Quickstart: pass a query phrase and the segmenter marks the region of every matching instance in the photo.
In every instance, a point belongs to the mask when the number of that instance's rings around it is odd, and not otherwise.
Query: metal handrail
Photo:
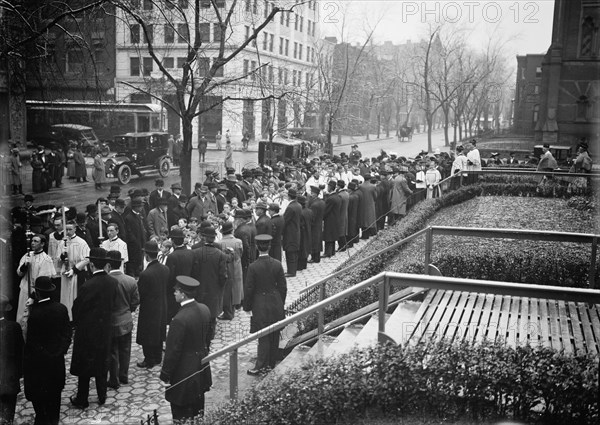
[[[485,169],[474,171],[476,170],[463,170],[456,174],[466,175],[471,174],[475,175],[476,174],[505,174],[528,175],[548,175],[570,177],[600,177],[600,173],[572,173],[560,171],[543,171],[519,169],[507,169],[491,167],[486,167]]]
[[[378,336],[379,341],[390,340],[385,334],[385,315],[390,284],[397,283],[406,286],[435,289],[463,291],[525,297],[554,299],[577,302],[600,304],[600,290],[576,288],[571,288],[567,291],[562,287],[553,286],[466,279],[392,272],[383,272],[313,305],[304,310],[262,329],[203,358],[201,363],[206,363],[228,353],[230,354],[230,399],[236,399],[238,387],[238,349],[247,344],[308,316],[338,301],[375,284],[379,285]]]

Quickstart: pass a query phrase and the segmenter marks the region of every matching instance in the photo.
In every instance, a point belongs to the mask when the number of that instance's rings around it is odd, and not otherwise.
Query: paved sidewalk
[[[99,406],[93,379],[90,394],[90,407],[84,411],[71,407],[69,397],[75,394],[77,387],[77,377],[68,374],[70,365],[72,346],[67,356],[67,382],[62,394],[61,424],[138,424],[157,408],[160,424],[172,423],[170,405],[164,398],[165,385],[159,379],[160,367],[156,366],[152,370],[141,369],[136,366],[136,362],[143,359],[141,347],[135,343],[137,311],[134,315],[133,341],[128,385],[121,386],[117,391],[109,388],[106,405]],[[341,264],[350,257],[358,253],[369,241],[360,240],[354,247],[343,253],[338,253],[333,257],[324,259],[318,264],[311,263],[306,270],[298,272],[296,277],[287,279],[288,290],[287,301],[288,305],[298,298],[300,290],[333,272]],[[232,321],[219,321],[211,349],[214,352],[248,335],[250,326],[250,314],[239,310]],[[228,401],[229,391],[229,356],[224,356],[211,363],[213,387],[206,395],[206,409],[210,410]],[[259,380],[247,375],[245,370],[253,368],[256,357],[256,341],[239,349],[238,356],[239,380],[241,393]],[[15,424],[33,424],[35,414],[31,403],[26,400],[22,391],[18,396]]]

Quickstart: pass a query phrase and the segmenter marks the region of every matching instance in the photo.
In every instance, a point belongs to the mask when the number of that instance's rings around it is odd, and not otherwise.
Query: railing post
[[[236,400],[238,395],[238,349],[233,349],[230,354],[230,400]]]
[[[379,299],[378,322],[378,330],[379,340],[381,343],[381,335],[385,333],[385,324],[386,314],[388,306],[389,294],[389,278],[386,273],[383,279],[383,281],[379,282]]]
[[[592,241],[591,258],[589,274],[589,285],[591,289],[595,289],[596,287],[595,279],[596,269],[596,263],[597,251],[598,239],[597,237],[593,237]]]
[[[433,231],[431,227],[432,226],[428,227],[425,236],[425,253],[424,270],[424,274],[429,274],[429,264],[431,263],[430,258],[431,260],[431,255],[433,244]]]
[[[320,309],[318,312],[318,334],[319,336],[323,334],[324,330],[324,309]],[[325,290],[325,286],[323,282],[320,286],[319,291],[319,302],[323,301],[326,297]]]

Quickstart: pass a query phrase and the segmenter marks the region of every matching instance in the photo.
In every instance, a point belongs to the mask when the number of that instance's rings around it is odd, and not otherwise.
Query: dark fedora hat
[[[51,292],[55,290],[57,288],[56,287],[52,282],[51,278],[48,276],[39,276],[35,281],[33,288],[37,291]]]
[[[234,218],[247,218],[247,216],[245,210],[241,209],[236,209],[234,214]]]
[[[280,205],[277,203],[270,203],[269,205],[269,209],[270,211],[274,211],[279,212],[280,210]]]
[[[178,238],[182,239],[185,237],[182,229],[177,228],[172,230],[171,231],[169,235],[170,238]]]
[[[106,256],[108,260],[118,262],[116,261],[121,262],[125,260],[121,257],[121,253],[117,250],[111,250],[107,252]]]
[[[147,241],[144,245],[143,251],[147,253],[157,253],[159,252],[159,248],[157,242],[152,240],[151,241]]]
[[[86,258],[90,259],[91,260],[106,260],[107,258],[107,252],[104,248],[94,247],[90,249],[89,254]]]
[[[259,202],[255,205],[255,209],[264,209],[265,211],[269,208],[267,204],[263,202]]]
[[[206,227],[201,227],[200,232],[202,236],[215,237],[216,237],[216,230],[214,227],[210,226]]]
[[[226,222],[222,224],[221,231],[222,234],[230,234],[233,230],[233,223],[229,221],[226,221]]]

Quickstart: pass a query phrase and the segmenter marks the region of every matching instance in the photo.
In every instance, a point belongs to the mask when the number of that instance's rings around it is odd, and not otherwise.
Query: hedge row
[[[513,348],[489,342],[475,345],[468,343],[457,344],[441,341],[427,346],[401,347],[388,344],[350,353],[339,358],[316,361],[284,375],[269,376],[241,400],[208,413],[202,424],[221,424],[249,423],[258,424],[328,424],[343,423],[363,417],[420,417],[442,421],[465,420],[484,421],[506,418],[550,424],[563,424],[567,423],[590,424],[598,423],[598,362],[594,357],[566,355],[547,348],[533,348],[529,346]]]
[[[499,176],[488,175],[480,177],[480,183],[462,187],[439,198],[424,200],[414,208],[397,224],[391,228],[378,234],[361,253],[361,258],[381,250],[423,229],[436,212],[444,208],[461,203],[479,196],[541,196],[538,182],[526,176]],[[390,267],[391,260],[398,255],[402,247],[383,254],[365,264],[353,268],[350,272],[330,280],[327,284],[327,296],[332,295],[369,278]],[[325,308],[325,323],[332,321],[368,304],[375,302],[378,298],[378,291],[376,287],[372,287]],[[551,270],[560,270],[556,279],[560,285],[569,286],[568,274],[575,270],[581,264],[585,265],[585,261],[573,260],[566,256],[559,256],[560,261],[551,265]],[[308,317],[298,323],[298,335],[311,330],[317,327],[317,314]],[[566,187],[550,183],[552,196],[567,196]],[[577,282],[585,282],[587,278],[587,265],[582,269],[578,269],[573,275]],[[529,283],[548,284],[549,280],[535,279],[536,273],[519,272],[530,277]],[[456,274],[446,274],[452,276],[484,279],[488,276],[496,276],[497,274],[476,275],[477,267],[470,276],[460,276]],[[305,305],[300,305],[299,310],[317,302],[317,292],[311,297],[307,297]],[[547,259],[533,267],[537,270],[544,270],[551,261]],[[474,265],[485,264],[487,258],[478,258],[478,261],[473,261]],[[510,257],[525,267],[527,258],[519,259]],[[352,264],[355,259],[350,259],[339,267],[343,268]],[[537,276],[548,277],[548,272]],[[418,272],[411,270],[400,270],[404,272]],[[402,289],[392,287],[392,292]],[[555,188],[561,186],[564,190]],[[573,286],[583,286],[580,283]],[[500,183],[504,179],[506,183]]]

